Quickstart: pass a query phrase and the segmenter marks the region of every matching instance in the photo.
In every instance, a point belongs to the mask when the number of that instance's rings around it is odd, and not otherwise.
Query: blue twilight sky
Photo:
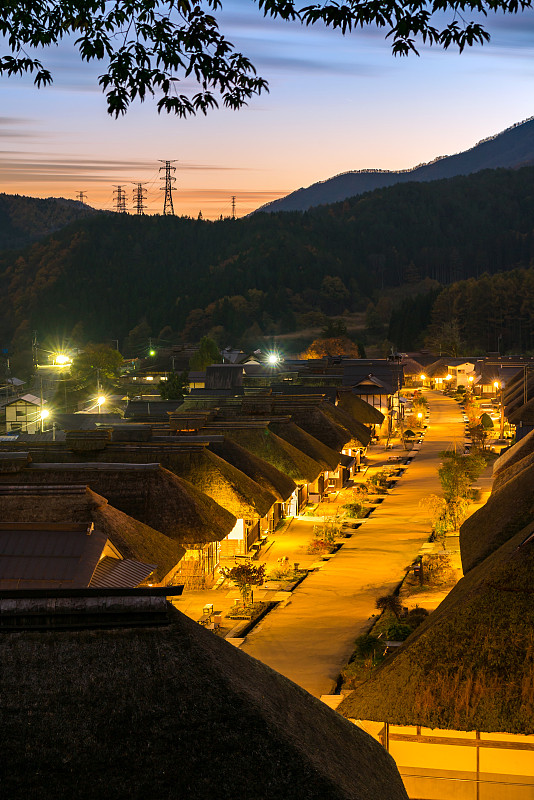
[[[534,114],[534,12],[509,17],[492,16],[485,23],[493,38],[490,43],[461,54],[422,47],[420,57],[394,58],[382,32],[372,29],[342,37],[338,32],[265,19],[251,0],[225,0],[220,24],[228,38],[251,59],[270,86],[270,93],[252,100],[247,109],[237,112],[222,109],[188,121],[157,114],[154,102],[134,105],[125,117],[118,120],[107,117],[105,99],[96,83],[103,66],[83,64],[68,41],[44,53],[43,59],[54,75],[54,86],[37,91],[29,78],[0,78],[0,191],[41,196],[73,197],[83,189],[91,206],[112,208],[114,184],[124,184],[130,201],[134,181],[147,181],[149,211],[160,212],[163,203],[158,181],[158,159],[177,159],[175,212],[213,218],[230,212],[231,195],[236,195],[239,215],[300,187],[349,170],[370,168],[401,169],[469,148],[478,141]]]

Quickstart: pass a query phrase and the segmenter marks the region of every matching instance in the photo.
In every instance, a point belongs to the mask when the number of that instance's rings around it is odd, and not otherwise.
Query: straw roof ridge
[[[270,423],[269,427],[274,433],[321,464],[324,469],[335,471],[340,462],[340,454],[320,441],[316,438],[291,421],[283,422],[278,422],[274,420]]]
[[[261,486],[265,487],[279,502],[285,502],[293,493],[296,487],[295,483],[291,478],[263,459],[257,456],[225,435],[221,442],[211,441],[208,449],[229,463],[233,464],[237,469],[244,473]]]
[[[465,574],[479,563],[534,519],[534,497],[532,493],[534,482],[534,465],[532,463],[491,494],[487,502],[462,524],[460,531],[460,547],[463,570]]]
[[[225,422],[221,422],[221,429],[226,436],[266,461],[288,476],[297,483],[311,483],[322,473],[321,465],[301,451],[275,434],[266,427],[262,428],[223,428]]]
[[[385,418],[381,411],[365,401],[357,395],[356,395],[348,389],[339,392],[339,397],[338,408],[346,412],[358,422],[364,425],[378,424],[382,424]]]
[[[422,725],[430,728],[532,735],[534,731],[534,548],[534,524],[531,523],[475,567],[459,582],[431,615],[381,667],[342,702],[338,711],[350,718],[384,721],[400,725]]]
[[[4,730],[4,757],[10,765],[3,788],[10,800],[38,797],[43,800],[69,796],[81,800],[113,796],[120,800],[131,797],[170,798],[181,795],[203,800],[216,796],[222,800],[245,797],[257,800],[312,800],[321,796],[330,800],[406,800],[406,795],[392,758],[373,740],[281,675],[205,630],[173,608],[169,611],[170,625],[43,633],[27,632],[3,634],[0,652],[3,693],[8,710]]]

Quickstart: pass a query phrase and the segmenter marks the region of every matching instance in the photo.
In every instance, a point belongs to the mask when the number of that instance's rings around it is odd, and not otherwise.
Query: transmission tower
[[[87,196],[85,192],[81,191],[76,195],[76,199],[83,204],[85,204]]]
[[[172,193],[176,188],[172,185],[177,179],[171,174],[176,171],[176,167],[171,166],[171,164],[175,163],[175,160],[159,160],[166,165],[158,169],[161,171],[165,170],[165,177],[160,178],[160,180],[165,180],[165,185],[164,189],[165,193],[163,213],[165,215],[174,215],[174,210],[173,206]]]
[[[236,196],[232,196],[232,211],[231,216],[234,221],[236,218]]]
[[[134,183],[135,187],[133,194],[133,200],[135,205],[136,213],[139,215],[143,215],[146,207],[144,201],[146,197],[147,190],[143,188],[144,184],[140,182]]]
[[[116,212],[121,213],[126,213],[126,194],[123,185],[115,185],[114,195],[116,195],[115,202],[115,208]]]

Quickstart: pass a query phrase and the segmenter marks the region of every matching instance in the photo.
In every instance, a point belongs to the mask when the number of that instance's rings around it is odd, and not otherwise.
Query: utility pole
[[[176,171],[176,167],[171,166],[171,164],[175,163],[175,160],[160,160],[160,162],[165,164],[165,166],[159,168],[159,171],[165,171],[165,176],[159,179],[165,181],[164,191],[165,191],[163,215],[174,215],[172,192],[176,189],[172,184],[176,182],[176,178],[171,174]]]
[[[115,201],[116,205],[115,210],[119,213],[126,213],[126,195],[123,185],[115,185],[114,194],[116,197]]]
[[[133,192],[133,199],[137,215],[143,215],[146,207],[144,201],[146,197],[146,192],[147,190],[143,188],[144,184],[140,182],[134,182],[135,188]]]
[[[231,216],[234,221],[236,218],[236,195],[232,196],[232,212]]]
[[[80,203],[85,204],[86,202],[87,196],[85,192],[81,191],[77,193],[76,198]]]

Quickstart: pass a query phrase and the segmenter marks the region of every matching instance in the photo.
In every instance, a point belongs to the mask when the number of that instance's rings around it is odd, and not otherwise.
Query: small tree
[[[231,568],[227,567],[220,568],[223,576],[234,582],[238,588],[241,594],[243,606],[247,605],[251,590],[253,585],[262,585],[265,573],[265,564],[255,566],[249,561]]]
[[[387,612],[393,613],[397,620],[399,620],[403,613],[403,608],[402,603],[398,595],[392,594],[380,597],[376,601],[376,608],[384,612],[389,611]]]
[[[182,401],[184,396],[188,391],[189,383],[188,372],[186,371],[180,373],[172,372],[169,374],[166,381],[159,381],[159,387],[160,395],[163,400],[173,400]]]
[[[200,341],[199,348],[197,352],[192,356],[189,363],[190,369],[201,371],[205,369],[209,365],[221,362],[221,356],[216,342],[208,336],[204,336]]]
[[[90,386],[96,389],[97,383],[106,390],[118,385],[124,358],[118,351],[105,344],[89,344],[84,350],[74,358],[71,367],[70,372],[75,388],[84,389]]]

